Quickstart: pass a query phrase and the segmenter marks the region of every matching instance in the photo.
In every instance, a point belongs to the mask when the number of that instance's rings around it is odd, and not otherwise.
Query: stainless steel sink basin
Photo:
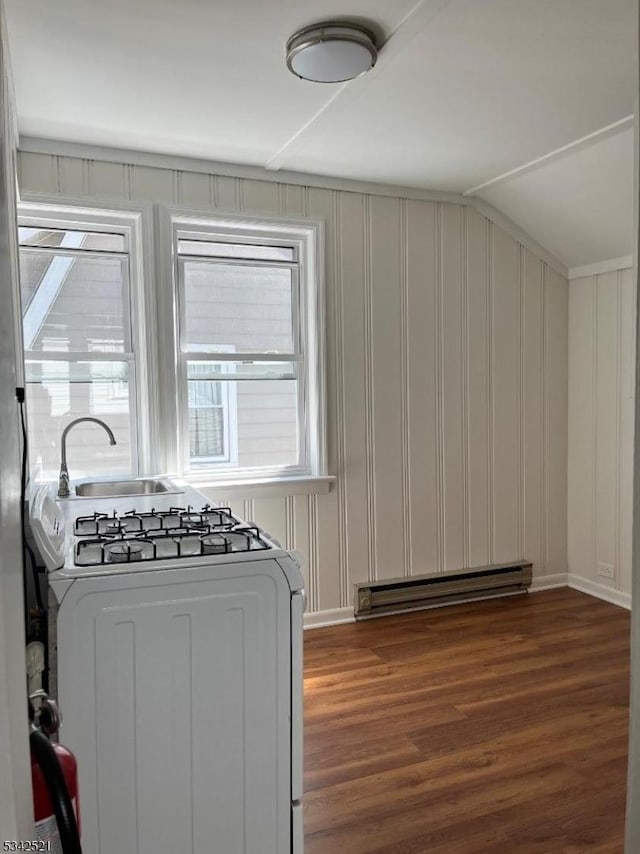
[[[85,482],[76,485],[75,494],[79,497],[118,497],[142,495],[150,495],[160,493],[176,492],[178,491],[172,483],[166,479],[158,478],[146,478],[117,481],[107,481]]]

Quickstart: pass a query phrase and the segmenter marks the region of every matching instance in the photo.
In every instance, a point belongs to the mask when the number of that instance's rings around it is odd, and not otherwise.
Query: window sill
[[[219,497],[266,498],[296,495],[321,494],[329,493],[333,484],[336,480],[336,476],[306,476],[282,478],[269,478],[250,480],[234,480],[222,481],[213,479],[197,478],[192,476],[183,478],[190,486],[206,493],[208,497],[215,499]]]

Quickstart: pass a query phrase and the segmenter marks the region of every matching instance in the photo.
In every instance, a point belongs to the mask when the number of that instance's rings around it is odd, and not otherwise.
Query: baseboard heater
[[[484,598],[526,592],[532,581],[532,563],[526,562],[503,564],[404,578],[391,579],[380,582],[359,583],[354,585],[355,598],[354,609],[356,619],[408,610],[416,610]]]

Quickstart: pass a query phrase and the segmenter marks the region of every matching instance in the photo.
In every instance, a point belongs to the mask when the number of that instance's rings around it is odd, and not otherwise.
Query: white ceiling
[[[636,0],[393,0],[217,0],[113,0],[101,4],[77,0],[5,0],[21,135],[174,154],[461,193],[493,181],[476,193],[504,211],[570,267],[631,252],[629,200],[633,162],[629,128],[595,138],[505,180],[494,180],[632,115],[636,94]],[[299,81],[286,70],[283,47],[289,35],[301,26],[333,17],[346,17],[373,25],[382,47],[375,70],[351,83],[330,86]]]
[[[477,192],[480,197],[506,213],[549,251],[564,262],[568,268],[587,265],[631,254],[633,244],[634,130],[632,125],[615,133],[602,135],[589,144],[550,158],[530,169],[525,169]]]

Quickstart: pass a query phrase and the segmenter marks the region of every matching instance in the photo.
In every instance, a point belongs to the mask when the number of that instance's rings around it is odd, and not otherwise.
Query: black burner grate
[[[191,507],[139,513],[134,510],[118,515],[115,511],[111,514],[98,513],[76,518],[75,533],[80,537],[75,548],[75,564],[81,566],[95,566],[158,560],[217,555],[268,549],[272,546],[262,538],[259,528],[239,522],[228,508],[214,508],[207,505],[197,512]]]
[[[152,531],[153,530],[171,530],[180,528],[212,526],[221,529],[232,529],[240,524],[228,507],[215,508],[208,504],[197,510],[190,506],[184,507],[171,507],[167,510],[157,511],[153,509],[147,512],[138,512],[134,509],[118,515],[115,509],[111,514],[103,513],[94,513],[90,515],[77,517],[74,526],[75,536],[94,536],[106,534]]]

